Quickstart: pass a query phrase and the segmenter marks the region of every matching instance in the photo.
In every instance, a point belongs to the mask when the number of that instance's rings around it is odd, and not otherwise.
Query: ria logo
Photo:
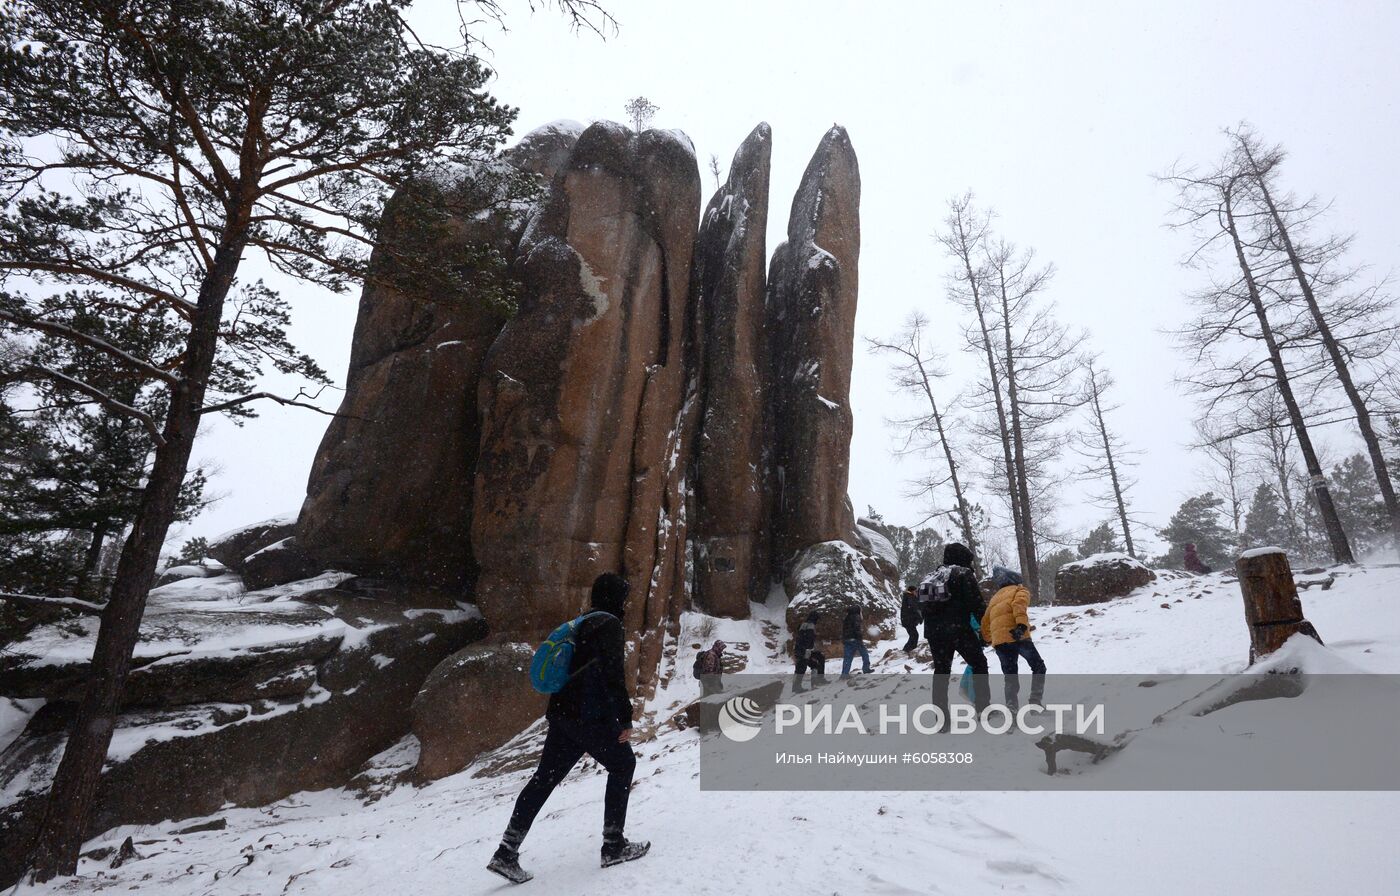
[[[760,733],[761,727],[762,708],[749,697],[738,696],[730,699],[722,706],[718,714],[718,725],[722,733],[731,740],[740,743],[749,741]]]

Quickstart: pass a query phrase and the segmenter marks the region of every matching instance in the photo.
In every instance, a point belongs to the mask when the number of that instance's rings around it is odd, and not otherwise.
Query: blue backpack
[[[576,646],[575,637],[579,625],[588,617],[601,614],[608,615],[603,611],[591,611],[562,624],[552,631],[536,650],[530,670],[531,686],[539,693],[552,695],[563,689],[570,679],[570,668]]]

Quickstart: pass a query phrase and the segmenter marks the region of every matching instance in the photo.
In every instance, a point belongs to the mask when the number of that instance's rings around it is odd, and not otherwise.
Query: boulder
[[[837,125],[826,133],[804,174],[791,208],[786,241],[775,250],[769,269],[767,296],[770,312],[767,324],[772,388],[772,427],[777,478],[774,512],[774,554],[780,563],[812,544],[838,540],[861,545],[847,493],[852,417],[849,394],[858,288],[860,178],[856,156],[845,130]]]
[[[481,754],[502,745],[543,715],[548,699],[534,690],[528,676],[535,648],[521,643],[471,645],[449,656],[435,668],[412,703],[412,730],[421,744],[416,771],[419,780],[434,780],[460,771]]]
[[[486,633],[479,615],[465,610],[414,610],[332,589],[300,596],[340,634],[333,650],[318,660],[306,657],[313,679],[301,694],[269,699],[250,694],[238,701],[225,692],[217,701],[121,713],[98,790],[96,807],[84,836],[89,838],[117,825],[150,824],[210,814],[227,805],[260,806],[294,793],[342,785],[369,759],[409,733],[411,703],[430,672],[443,658]],[[48,788],[65,743],[72,703],[54,702],[31,718],[25,732],[0,754],[0,886],[9,886],[22,870],[22,863],[41,819]],[[250,623],[242,643],[249,647],[263,627]],[[236,632],[225,631],[222,640],[235,641]]]
[[[216,570],[203,566],[188,564],[183,564],[170,567],[159,573],[155,581],[157,586],[168,584],[192,578],[206,578],[218,574]]]
[[[819,613],[817,628],[818,641],[827,645],[827,657],[839,656],[843,619],[848,606],[855,604],[862,608],[862,616],[868,637],[886,639],[894,637],[900,603],[897,578],[887,577],[877,559],[843,541],[831,541],[808,547],[799,553],[791,564],[783,583],[789,601],[785,615],[789,631],[794,634],[812,610]]]
[[[713,195],[703,216],[696,243],[693,282],[701,346],[699,361],[699,406],[690,480],[693,513],[689,528],[694,544],[694,600],[698,607],[713,615],[747,618],[750,602],[765,602],[773,578],[769,553],[770,470],[769,441],[766,418],[768,366],[765,327],[766,235],[772,134],[767,124],[759,124],[734,155],[725,185]]]
[[[480,381],[482,435],[475,487],[472,545],[481,567],[475,599],[494,631],[533,639],[583,608],[593,578],[603,571],[623,571],[634,587],[625,624],[640,640],[630,657],[631,671],[656,668],[667,621],[677,619],[684,596],[684,459],[694,402],[688,402],[690,337],[689,277],[699,202],[699,176],[692,145],[674,131],[636,133],[605,121],[585,130],[520,242],[516,271],[524,284],[519,309],[492,346]]]
[[[249,590],[257,590],[309,578],[323,569],[322,565],[302,550],[295,536],[289,536],[250,554],[244,559],[241,574],[245,587]]]
[[[1059,605],[1080,605],[1104,602],[1127,595],[1136,589],[1150,583],[1156,578],[1156,574],[1140,562],[1123,553],[1102,553],[1060,567],[1055,576],[1055,602]]]
[[[902,574],[899,564],[898,554],[891,541],[875,523],[861,518],[857,523],[857,529],[864,547],[877,561],[886,577],[898,581]]]
[[[245,558],[262,549],[293,535],[296,525],[295,515],[285,514],[261,522],[252,524],[224,533],[213,540],[208,549],[208,554],[228,569],[241,573]]]

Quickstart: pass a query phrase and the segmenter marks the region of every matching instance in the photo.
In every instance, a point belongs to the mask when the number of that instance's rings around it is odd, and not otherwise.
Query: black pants
[[[806,671],[812,671],[814,680],[819,677],[824,677],[825,656],[815,649],[810,651],[805,658],[799,653],[795,658],[795,678],[800,686]]]
[[[901,623],[903,627],[908,634],[908,638],[903,648],[906,653],[910,653],[914,651],[918,644],[920,634],[919,629],[918,621],[906,621]]]
[[[948,677],[951,672],[953,655],[957,653],[973,670],[974,680],[974,705],[978,714],[989,705],[988,674],[988,663],[983,653],[981,639],[968,627],[945,628],[928,624],[925,633],[932,655],[934,677],[933,694],[934,703],[946,714],[948,710]]]
[[[1005,702],[1009,709],[1017,709],[1019,701],[1018,659],[1024,656],[1032,672],[1031,704],[1042,705],[1045,681],[1046,667],[1036,648],[1029,638],[1019,641],[999,645],[995,647],[1004,677]]]
[[[604,803],[604,841],[622,840],[631,785],[635,766],[635,756],[629,743],[618,743],[619,729],[606,723],[584,722],[563,718],[551,718],[541,757],[534,774],[518,797],[502,844],[517,850],[540,810],[552,792],[585,753],[597,760],[608,772]]]

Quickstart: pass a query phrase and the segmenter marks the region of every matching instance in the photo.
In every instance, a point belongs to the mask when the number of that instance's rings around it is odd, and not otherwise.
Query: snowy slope
[[[522,861],[538,878],[521,891],[584,894],[958,893],[1176,894],[1185,892],[1283,894],[1373,890],[1400,872],[1392,835],[1400,797],[1393,793],[898,793],[717,793],[698,790],[696,734],[664,728],[640,746],[628,833],[655,843],[648,859],[604,871],[597,867],[603,776],[587,762],[556,791],[525,845]],[[82,893],[110,888],[153,894],[375,894],[412,891],[423,896],[516,892],[483,870],[523,782],[534,733],[465,772],[423,788],[375,786],[414,759],[411,739],[378,759],[366,788],[299,794],[271,807],[221,812],[224,830],[175,835],[200,819],[112,831],[87,848],[114,847],[130,834],[144,858],[112,871],[104,861],[84,860],[78,880],[52,885],[52,892]],[[1160,582],[1112,605],[1031,610],[1035,638],[1052,672],[1223,672],[1243,669],[1248,643],[1238,588],[1218,576]],[[1306,590],[1303,604],[1338,664],[1377,673],[1400,672],[1400,640],[1394,631],[1400,567],[1338,571],[1331,590]],[[686,614],[678,648],[684,668],[695,644],[724,639],[747,671],[786,670],[780,605],[744,622]],[[696,695],[693,679],[681,674],[656,696],[647,713],[652,730]],[[871,652],[881,671],[927,670],[885,642]],[[471,774],[488,766],[523,769],[479,779]]]

